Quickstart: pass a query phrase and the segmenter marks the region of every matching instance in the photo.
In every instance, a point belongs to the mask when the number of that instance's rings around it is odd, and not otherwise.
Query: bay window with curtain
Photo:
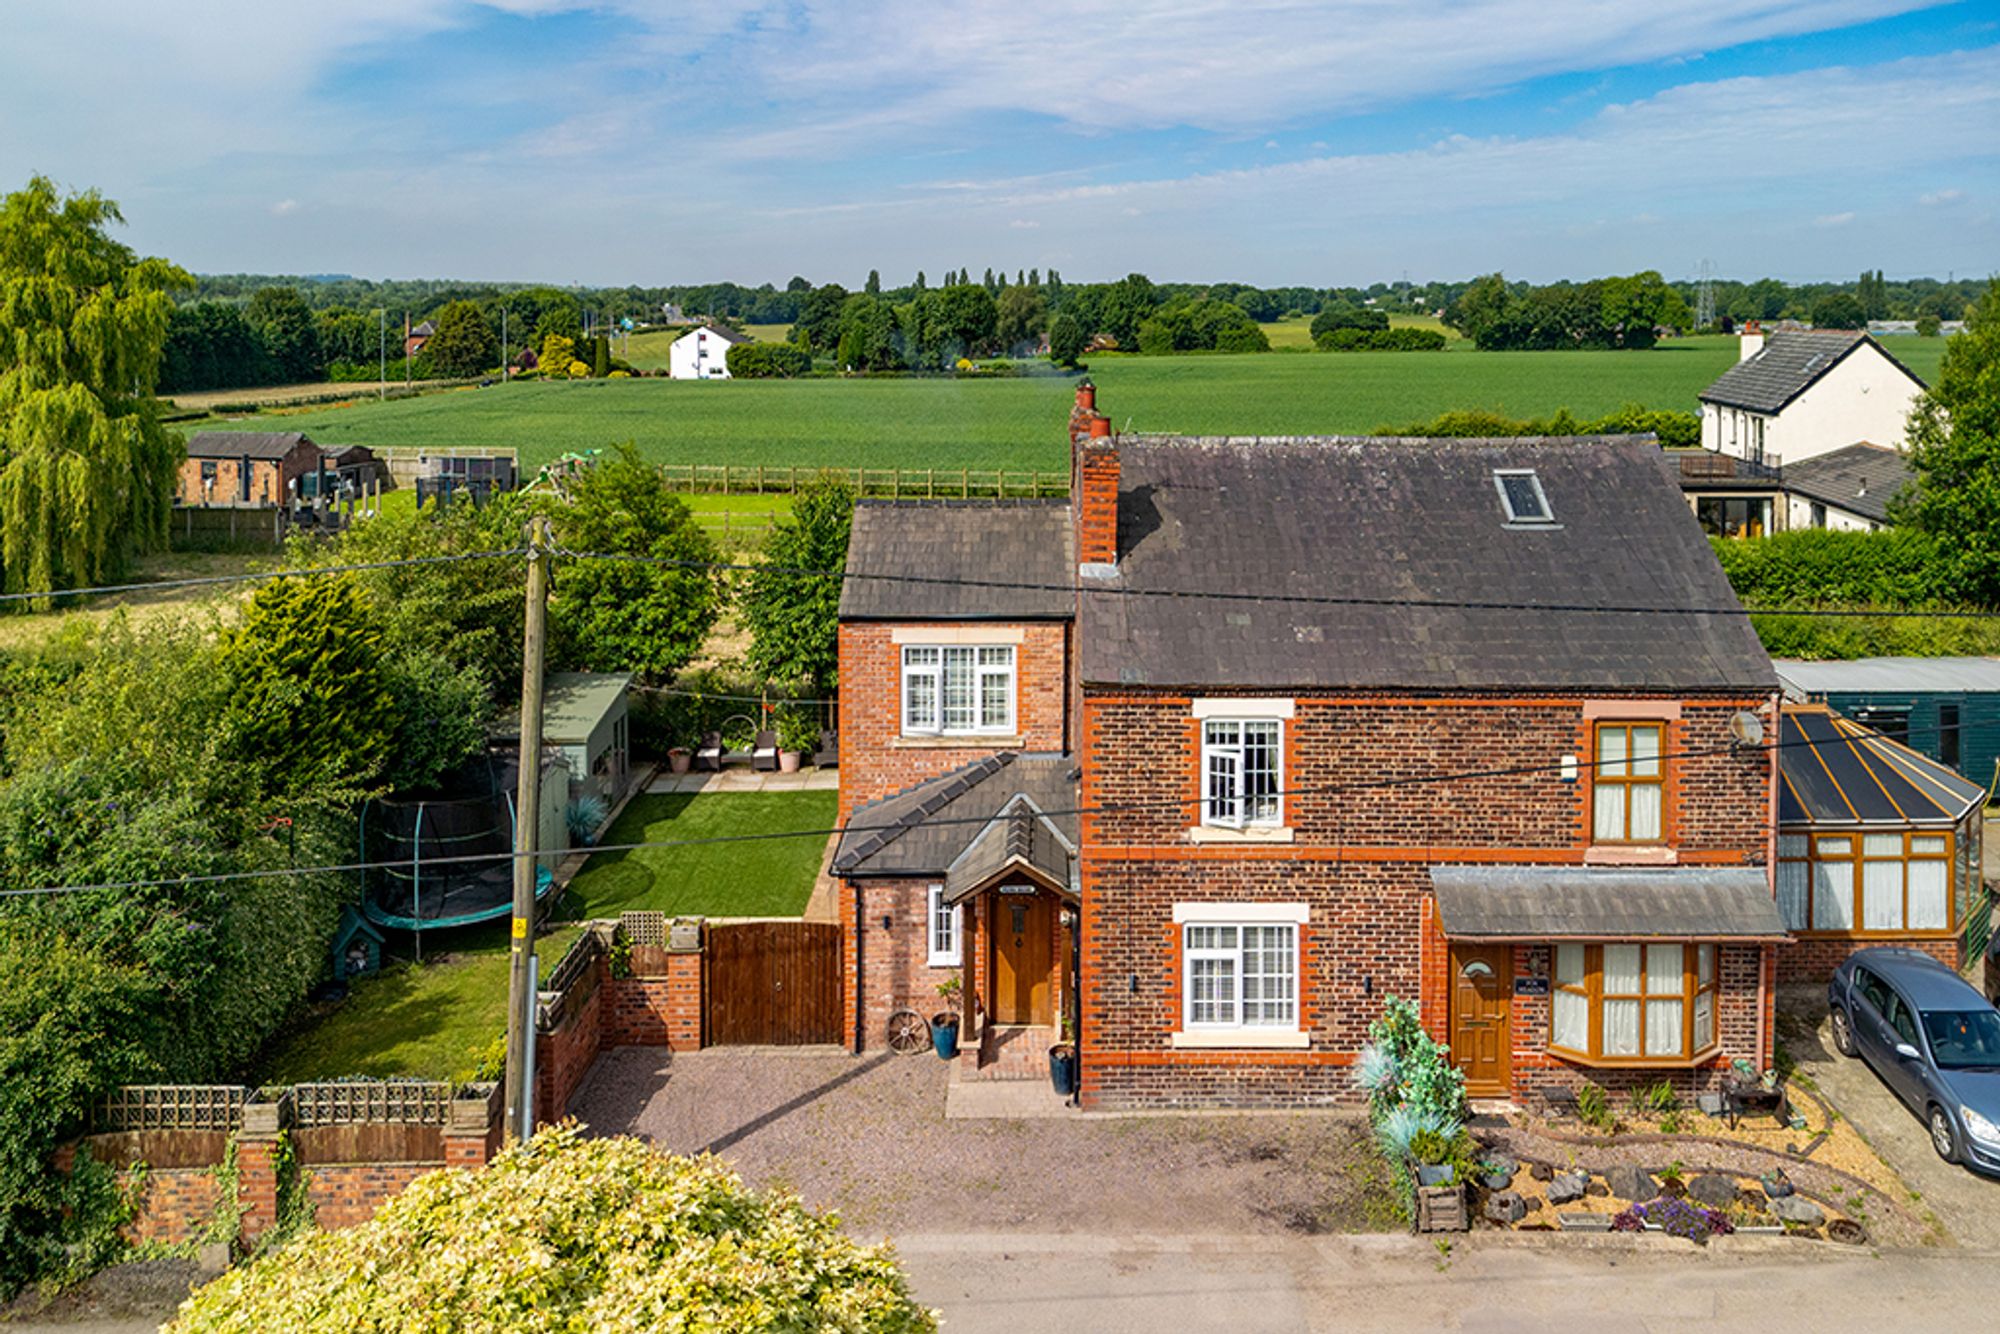
[[[1701,1059],[1718,1045],[1716,995],[1719,975],[1716,944],[1560,943],[1555,946],[1549,1048],[1556,1053],[1603,1064],[1676,1063]]]
[[[1781,831],[1778,843],[1778,908],[1786,929],[1807,937],[1897,937],[1952,934],[1956,929],[1952,836],[1947,830],[1923,830],[1811,832]]]

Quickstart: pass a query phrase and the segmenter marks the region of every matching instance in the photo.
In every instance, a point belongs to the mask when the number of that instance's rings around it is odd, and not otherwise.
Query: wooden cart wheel
[[[890,1015],[887,1022],[887,1036],[890,1049],[897,1054],[906,1055],[930,1049],[932,1042],[929,1023],[914,1010],[900,1009]]]

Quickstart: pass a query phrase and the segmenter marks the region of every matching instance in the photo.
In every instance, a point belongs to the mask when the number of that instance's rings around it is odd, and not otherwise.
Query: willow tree
[[[183,443],[161,423],[154,395],[175,288],[193,285],[188,274],[161,259],[140,258],[107,233],[124,220],[116,205],[93,190],[63,198],[50,180],[39,176],[0,203],[0,585],[10,592],[81,587],[118,575],[134,554],[163,545]]]

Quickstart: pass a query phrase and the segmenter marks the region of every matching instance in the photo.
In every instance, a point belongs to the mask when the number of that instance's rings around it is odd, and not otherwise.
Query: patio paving
[[[645,789],[650,794],[684,793],[689,794],[776,792],[838,789],[838,770],[831,768],[804,769],[792,774],[753,771],[746,765],[732,765],[717,773],[693,773],[675,775],[662,770]]]

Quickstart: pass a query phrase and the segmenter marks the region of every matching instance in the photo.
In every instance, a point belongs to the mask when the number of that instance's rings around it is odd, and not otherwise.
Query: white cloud
[[[1919,204],[1928,207],[1948,206],[1962,202],[1965,198],[1965,192],[1955,187],[1922,194],[1919,198]]]
[[[1823,229],[1844,227],[1852,223],[1857,215],[1853,210],[1819,215],[1813,219],[1813,225]]]
[[[270,206],[270,213],[276,217],[283,217],[296,212],[301,206],[298,200],[294,198],[287,198],[278,201]]]
[[[1037,229],[1042,225],[1037,221],[1027,219],[1015,218],[1008,224],[1011,229],[1020,230],[1030,230]]]

